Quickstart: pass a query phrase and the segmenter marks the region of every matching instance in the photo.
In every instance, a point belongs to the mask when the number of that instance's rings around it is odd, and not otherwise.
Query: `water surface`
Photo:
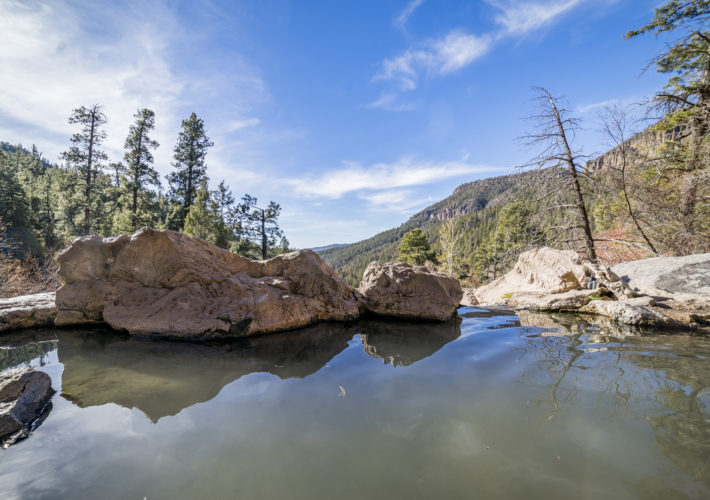
[[[27,363],[49,373],[57,390],[50,415],[27,439],[1,451],[0,486],[3,498],[231,498],[248,499],[537,498],[707,498],[710,494],[710,339],[684,336],[639,336],[640,332],[589,324],[569,316],[525,315],[461,308],[462,321],[444,324],[367,321],[348,325],[330,324],[223,345],[152,342],[98,329],[24,332],[0,337],[0,369]]]

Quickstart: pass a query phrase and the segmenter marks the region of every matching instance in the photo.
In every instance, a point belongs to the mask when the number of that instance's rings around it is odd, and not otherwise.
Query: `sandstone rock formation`
[[[36,294],[4,299],[0,299],[0,332],[7,330],[22,328],[27,328],[52,325],[56,315],[55,296],[54,292]]]
[[[32,424],[48,410],[48,404],[55,391],[51,388],[51,379],[46,373],[33,370],[30,366],[3,371],[0,375],[0,443],[6,447],[27,436],[31,429]]]
[[[612,271],[619,276],[635,291],[641,294],[656,297],[680,300],[710,300],[710,253],[676,257],[658,257],[622,263],[613,267]]]
[[[575,252],[544,248],[523,253],[511,271],[492,283],[476,290],[475,296],[481,304],[500,304],[526,310],[575,312],[599,315],[627,325],[676,329],[692,329],[710,321],[710,296],[705,293],[710,287],[710,254],[677,258],[649,259],[620,265],[612,269],[581,262]],[[663,303],[653,297],[639,296],[639,293],[666,294]],[[679,262],[664,261],[664,259],[687,259]],[[596,286],[592,289],[586,288],[591,281]],[[695,289],[698,293],[690,295]]]
[[[480,304],[499,304],[517,294],[556,294],[578,289],[586,286],[589,280],[587,269],[583,266],[577,253],[571,250],[561,251],[545,247],[539,249],[523,252],[511,271],[489,284],[477,289],[475,295]]]
[[[459,281],[444,274],[433,273],[425,267],[414,267],[405,263],[383,263],[373,262],[366,268],[358,291],[362,294],[363,304],[367,310],[378,315],[443,321],[452,317],[460,304],[463,293]]]
[[[57,315],[54,323],[58,326],[105,322],[115,329],[132,333],[184,339],[227,338],[292,329],[325,320],[351,320],[359,317],[359,304],[354,290],[348,285],[312,251],[304,250],[282,255],[266,261],[252,261],[222,249],[205,241],[174,232],[144,228],[134,234],[110,238],[92,236],[78,239],[58,256],[59,276],[62,286],[56,294]]]

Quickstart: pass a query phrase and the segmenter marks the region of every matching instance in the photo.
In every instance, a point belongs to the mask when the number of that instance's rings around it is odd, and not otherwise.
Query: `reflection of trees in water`
[[[537,407],[549,407],[548,421],[556,416],[565,405],[574,405],[581,401],[579,386],[593,386],[598,395],[595,408],[609,408],[609,413],[605,418],[611,419],[627,416],[646,420],[655,434],[655,444],[662,453],[688,475],[710,487],[710,339],[685,336],[671,336],[655,335],[646,337],[629,335],[630,330],[592,325],[566,317],[561,322],[548,319],[541,326],[554,334],[545,336],[546,332],[522,338],[526,345],[524,357],[525,367],[522,381],[532,389]],[[535,316],[523,315],[520,323],[531,325],[537,322]]]
[[[630,353],[627,359],[647,369],[650,377],[656,377],[658,388],[655,393],[656,401],[663,406],[664,411],[654,415],[647,415],[647,421],[655,433],[655,444],[663,453],[683,470],[694,478],[702,481],[708,488],[710,485],[710,350],[706,349],[695,355],[690,352],[697,350],[687,345],[680,354],[671,356],[653,356],[637,353]],[[702,343],[707,347],[707,342],[690,338],[691,342]]]

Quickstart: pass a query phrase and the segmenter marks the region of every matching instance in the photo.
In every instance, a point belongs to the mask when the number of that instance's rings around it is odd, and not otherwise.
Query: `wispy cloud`
[[[397,87],[393,90],[382,92],[379,98],[368,105],[368,107],[396,111],[402,111],[397,101],[402,92],[416,90],[422,74],[437,77],[445,76],[462,70],[489,52],[499,40],[510,37],[520,37],[551,24],[557,18],[588,0],[484,0],[500,11],[494,20],[498,28],[488,33],[480,34],[472,34],[460,29],[451,31],[443,37],[427,40],[392,57],[384,59],[372,81],[393,82]],[[402,26],[401,19],[405,22],[408,16],[422,3],[413,0],[397,19],[395,25]]]
[[[467,163],[463,160],[439,163],[422,161],[417,161],[411,158],[404,158],[394,163],[380,163],[369,166],[363,166],[357,163],[346,162],[344,168],[337,170],[331,170],[318,177],[290,179],[284,182],[299,194],[310,197],[320,197],[334,199],[339,198],[349,193],[362,193],[430,184],[436,182],[460,176],[501,171],[500,167],[477,165]]]
[[[501,13],[495,17],[495,21],[502,27],[503,31],[500,35],[522,35],[539,29],[550,23],[556,18],[584,2],[586,0],[564,0],[535,2],[515,0],[502,1],[498,0],[486,0],[492,5],[500,9]]]
[[[403,103],[397,102],[398,97],[398,93],[383,91],[376,100],[366,105],[367,108],[376,108],[399,112],[415,110],[415,103]]]
[[[394,21],[395,26],[404,31],[409,18],[414,12],[425,0],[411,0],[400,14]]]
[[[147,106],[156,112],[156,128],[154,136],[161,144],[155,155],[157,167],[164,173],[169,167],[173,147],[181,121],[195,109],[205,121],[213,139],[224,131],[258,125],[258,118],[242,118],[250,104],[266,97],[265,85],[250,67],[236,56],[231,61],[236,77],[221,79],[207,68],[200,72],[184,72],[176,49],[190,43],[188,32],[172,7],[161,2],[126,1],[119,6],[108,3],[76,3],[59,0],[48,2],[27,2],[0,0],[0,67],[5,68],[0,86],[0,119],[4,140],[28,143],[38,140],[48,160],[56,161],[59,152],[67,147],[73,127],[66,122],[72,108],[101,103],[108,118],[106,149],[113,161],[122,158],[123,143],[136,110]],[[220,163],[220,157],[210,154],[210,164]],[[217,99],[222,103],[218,111],[213,113]]]
[[[486,53],[490,49],[491,39],[487,36],[478,36],[459,31],[453,31],[443,38],[430,40],[424,43],[421,48],[407,50],[396,57],[384,60],[381,70],[374,76],[373,80],[394,80],[398,82],[401,90],[412,90],[416,88],[419,74],[423,72],[438,76],[446,75],[458,71]]]
[[[247,128],[258,126],[261,122],[261,120],[257,118],[248,118],[241,120],[233,120],[229,121],[226,125],[225,130],[229,132],[233,132],[241,130]]]
[[[421,209],[430,204],[434,201],[431,196],[423,197],[419,195],[413,189],[390,189],[386,191],[362,193],[357,196],[368,202],[370,211],[377,212],[398,213],[408,215],[417,210]]]

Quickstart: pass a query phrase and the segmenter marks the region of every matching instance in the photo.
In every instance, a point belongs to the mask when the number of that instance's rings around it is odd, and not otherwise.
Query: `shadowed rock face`
[[[383,359],[385,363],[395,366],[407,366],[432,355],[446,344],[455,340],[460,336],[460,320],[456,319],[441,323],[425,323],[382,321],[364,321],[359,323],[358,327],[361,333],[361,339],[364,351],[371,357]]]
[[[55,391],[51,388],[51,378],[45,373],[36,371],[29,367],[21,367],[3,371],[0,375],[0,443],[6,447],[27,436],[32,425],[44,412],[48,411],[47,405]]]
[[[365,308],[376,315],[444,321],[453,316],[461,301],[463,292],[457,279],[445,275],[431,272],[425,267],[416,267],[403,263],[384,263],[373,262],[367,267],[358,291],[362,294]]]
[[[58,311],[55,324],[61,326],[100,322],[104,321],[116,330],[174,338],[228,338],[291,329],[326,320],[344,321],[356,319],[359,314],[358,302],[353,289],[345,283],[314,252],[307,250],[286,254],[267,261],[252,261],[201,240],[170,231],[161,231],[145,228],[132,235],[124,235],[114,238],[86,237],[78,239],[59,255],[59,277],[63,285],[57,292],[56,301]]]
[[[256,336],[221,345],[211,345],[176,342],[160,342],[118,335],[114,332],[100,330],[59,333],[58,357],[64,368],[62,379],[62,396],[81,407],[87,407],[113,403],[129,408],[137,407],[154,422],[164,416],[175,415],[184,408],[213,399],[224,386],[250,373],[267,372],[282,378],[302,378],[314,373],[345,348],[355,332],[351,324],[322,324],[296,331],[275,335]]]

